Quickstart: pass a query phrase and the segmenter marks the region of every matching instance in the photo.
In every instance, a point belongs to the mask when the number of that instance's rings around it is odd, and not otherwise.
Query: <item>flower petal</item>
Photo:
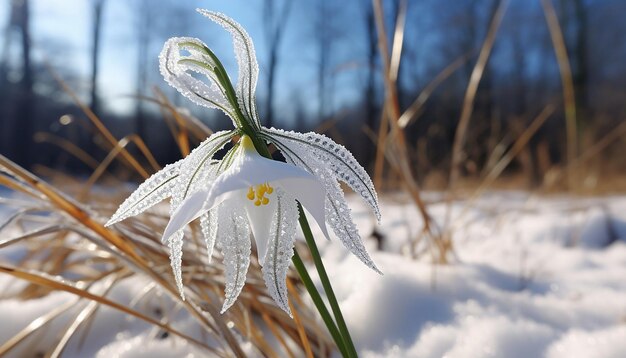
[[[271,128],[272,129],[262,128],[267,140],[281,147],[281,151],[287,151],[293,156],[300,157],[304,163],[308,162],[308,158],[314,158],[324,163],[329,167],[336,178],[346,183],[354,192],[358,194],[369,204],[379,221],[380,221],[380,212],[377,195],[373,184],[369,176],[363,167],[359,164],[351,153],[344,147],[336,143],[328,137],[313,132],[301,133]]]
[[[293,249],[297,227],[298,211],[297,205],[294,198],[279,188],[276,191],[277,201],[276,210],[273,212],[274,216],[271,222],[269,245],[269,249],[265,258],[265,264],[262,268],[264,279],[269,292],[272,297],[281,309],[291,316],[288,299],[286,279],[291,259],[294,253]]]
[[[328,194],[326,201],[326,218],[331,227],[344,246],[368,267],[380,274],[383,274],[377,267],[369,255],[351,215],[351,211],[345,199],[344,194],[338,182],[333,179],[326,187]]]
[[[176,192],[172,196],[172,205],[174,209],[180,205],[184,199],[195,192],[204,188],[213,181],[217,174],[218,163],[211,160],[217,151],[223,148],[231,139],[235,131],[220,131],[214,133],[191,152],[183,161],[180,167],[180,172],[179,185]]]
[[[169,39],[165,44],[159,56],[161,73],[168,84],[175,88],[182,94],[196,104],[210,108],[216,108],[221,110],[235,122],[235,110],[228,101],[223,88],[215,73],[216,64],[211,57],[209,48],[199,39],[187,37],[175,37]],[[192,72],[204,75],[209,80],[208,84],[194,77]],[[182,50],[189,52],[189,56],[182,56],[180,52]]]
[[[314,187],[320,185],[316,177],[307,172],[293,165],[268,159],[261,156],[255,152],[240,148],[235,160],[228,170],[218,176],[209,192],[207,200],[205,205],[207,210],[212,208],[216,205],[225,200],[225,195],[232,195],[233,192],[246,189],[250,187],[265,183],[274,183],[280,185],[287,180],[297,180],[298,185],[295,187],[299,191],[308,191],[303,189],[310,185]]]
[[[207,197],[207,192],[202,190],[201,190],[188,197],[173,213],[163,234],[162,241],[167,242],[173,234],[181,230],[192,221],[199,217],[208,210],[203,209],[203,205]]]
[[[181,204],[191,195],[196,192],[203,189],[211,183],[217,175],[219,166],[217,161],[211,159],[217,151],[221,149],[232,137],[234,131],[221,131],[213,134],[192,151],[183,161],[179,169],[180,174],[177,183],[176,189],[172,195],[170,210],[170,216],[172,217]],[[162,240],[166,240],[165,235]]]
[[[331,169],[327,167],[326,163],[299,149],[297,153],[285,146],[282,141],[276,141],[275,143],[287,160],[295,165],[305,168],[308,171],[315,174],[323,184],[326,190],[325,209],[325,218],[333,230],[344,246],[348,249],[364,263],[377,272],[381,273],[372,260],[367,251],[350,214],[350,210],[345,200],[344,194],[335,178]]]
[[[213,12],[202,9],[197,9],[198,12],[224,27],[232,36],[233,42],[239,73],[236,89],[239,104],[241,109],[248,118],[253,121],[253,126],[260,129],[260,124],[257,112],[255,94],[259,70],[253,43],[247,32],[236,21],[225,15],[217,12]]]
[[[139,214],[168,197],[172,195],[174,187],[177,183],[177,179],[179,175],[179,167],[183,161],[179,161],[168,165],[166,167],[154,174],[145,181],[123,202],[105,226],[109,226],[121,221],[129,217],[134,216]]]
[[[242,289],[245,283],[246,275],[250,261],[251,242],[250,241],[250,228],[242,208],[231,203],[225,203],[226,207],[223,212],[230,213],[229,215],[220,215],[219,232],[219,237],[224,258],[225,274],[225,300],[221,312],[223,313],[234,304]]]
[[[206,245],[207,249],[208,263],[211,263],[212,259],[217,236],[218,226],[218,213],[219,207],[205,213],[200,217],[200,221],[201,231],[205,240]]]
[[[325,223],[325,203],[326,191],[323,185],[317,179],[313,180],[304,180],[300,178],[291,178],[289,179],[284,179],[276,182],[276,185],[282,188],[295,197],[312,216],[320,228],[327,239],[331,239]]]
[[[168,245],[170,252],[170,262],[174,276],[177,287],[182,299],[185,300],[184,287],[182,277],[182,271],[183,239],[183,233],[181,229],[168,239]]]
[[[270,238],[270,224],[276,209],[277,199],[276,195],[273,196],[267,205],[255,206],[252,201],[244,199],[244,206],[257,247],[257,254],[260,266],[263,266]],[[244,195],[243,191],[241,194]]]

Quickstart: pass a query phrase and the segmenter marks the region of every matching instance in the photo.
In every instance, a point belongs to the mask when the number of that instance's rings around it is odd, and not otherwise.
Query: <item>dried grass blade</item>
[[[143,96],[136,96],[136,97],[146,101],[148,101],[157,105],[161,108],[165,107],[168,110],[176,112],[181,119],[185,125],[187,130],[193,134],[196,139],[201,141],[212,135],[214,132],[197,118],[191,114],[185,113],[181,113],[181,110],[168,101],[163,93],[159,90],[156,92],[161,93],[165,101],[161,103],[160,99],[156,99],[151,97]]]
[[[467,201],[462,210],[456,218],[456,223],[460,222],[460,220],[470,209],[475,201],[499,176],[513,159],[517,156],[546,121],[553,114],[555,109],[553,105],[547,105],[542,111],[531,123],[521,135],[517,139],[512,146],[499,160],[481,182],[477,189],[473,192],[471,197]],[[454,224],[447,230],[452,232],[458,228],[458,225]]]
[[[389,75],[393,82],[396,82],[398,76],[402,51],[404,40],[404,35],[408,3],[407,0],[401,0],[399,4],[398,12],[396,22],[393,39],[390,63]]]
[[[452,154],[449,183],[450,188],[454,187],[460,175],[460,169],[463,159],[463,153],[467,131],[474,107],[474,101],[478,88],[480,82],[492,50],[503,17],[508,4],[508,0],[501,0],[493,15],[487,34],[482,46],[476,63],[472,71],[464,97],[461,115],[455,133],[452,150]]]
[[[45,132],[38,132],[34,134],[34,141],[40,143],[49,143],[55,145],[64,150],[78,159],[92,169],[95,169],[98,165],[98,161],[94,158],[87,152],[70,141],[64,138]]]
[[[53,290],[68,292],[88,300],[97,302],[115,309],[142,320],[146,322],[157,326],[196,345],[221,356],[222,354],[204,343],[154,319],[120,304],[101,296],[95,295],[87,291],[47,277],[42,276],[36,273],[25,271],[18,268],[0,264],[0,273],[4,273]]]
[[[66,329],[62,337],[49,355],[46,355],[50,358],[56,358],[60,356],[71,338],[75,334],[79,327],[95,313],[100,304],[96,301],[91,301],[83,308]],[[104,284],[104,289],[102,293],[103,298],[109,293],[115,283],[119,280],[120,276],[111,276]]]
[[[44,61],[44,63],[49,72],[55,80],[72,99],[76,105],[80,108],[103,136],[110,144],[113,148],[119,143],[111,133],[92,110],[82,102],[76,94],[62,78],[61,78],[48,61]],[[126,162],[145,179],[149,177],[148,173],[139,163],[127,150],[123,149],[122,151],[122,155]]]
[[[53,225],[34,230],[13,238],[8,239],[4,241],[0,242],[0,249],[4,248],[30,238],[37,237],[44,235],[56,233],[64,229],[64,225]]]
[[[440,72],[437,75],[434,79],[427,84],[414,101],[402,114],[398,120],[398,124],[401,129],[405,128],[418,117],[424,105],[434,90],[453,74],[464,64],[468,61],[471,56],[472,52],[464,54],[448,65]]]
[[[186,157],[190,152],[189,137],[186,125],[182,117],[174,107],[170,105],[163,93],[154,86],[153,90],[160,105],[160,108],[163,115],[173,136],[177,143],[183,157]],[[177,128],[173,126],[166,113],[165,110],[169,111],[177,126]]]
[[[121,139],[116,145],[107,155],[103,161],[98,165],[85,184],[79,197],[85,197],[86,195],[116,157],[125,150],[125,147],[132,142],[137,146],[152,166],[154,171],[157,171],[161,169],[160,165],[156,161],[156,160],[141,138],[133,134],[134,135],[129,135]]]
[[[571,67],[563,33],[553,6],[551,0],[541,0],[541,2],[557,59],[561,78],[563,95],[563,102],[565,110],[567,145],[567,163],[573,163],[577,156],[578,151],[576,113],[576,104]],[[568,166],[568,184],[570,189],[574,189],[576,184],[576,173],[573,166]]]
[[[0,165],[0,185],[5,187],[13,191],[25,194],[30,196],[36,199],[41,199],[43,195],[33,190],[28,186],[27,186],[25,182],[20,180],[14,180],[15,178],[2,175],[2,169],[1,164]],[[0,153],[0,162],[3,158]]]
[[[289,301],[289,306],[294,318],[299,335],[301,340],[302,345],[306,354],[307,358],[314,358],[310,343],[307,337],[305,329],[300,318],[298,311],[294,306],[290,298]],[[290,279],[287,279],[287,285],[288,291],[293,295],[295,291],[294,287]]]
[[[0,356],[4,356],[32,334],[49,323],[53,320],[73,307],[81,300],[79,299],[73,299],[39,317],[38,317],[15,335],[0,345]]]

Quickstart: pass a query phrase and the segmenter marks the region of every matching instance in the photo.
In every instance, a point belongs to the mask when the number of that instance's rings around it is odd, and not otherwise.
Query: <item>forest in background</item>
[[[553,39],[542,2],[521,0],[409,1],[384,1],[385,26],[390,44],[399,30],[403,38],[397,70],[397,99],[401,112],[412,170],[418,182],[425,187],[445,187],[454,160],[459,161],[459,176],[470,179],[482,177],[534,125],[548,107],[549,113],[515,157],[506,173],[520,176],[525,187],[546,184],[571,158],[589,158],[580,165],[580,182],[596,184],[604,178],[618,177],[626,169],[624,131],[626,112],[626,49],[624,44],[626,3],[616,0],[553,0],[554,12],[562,33],[562,44]],[[102,120],[118,139],[135,133],[143,139],[160,164],[172,162],[182,154],[163,117],[168,115],[151,99],[162,95],[214,130],[230,124],[219,112],[204,110],[186,101],[166,86],[158,73],[157,56],[166,38],[196,32],[206,44],[213,45],[212,34],[222,31],[193,12],[196,6],[210,6],[203,2],[162,1],[157,8],[152,1],[86,0],[89,27],[74,30],[83,33],[89,46],[79,49],[34,30],[42,14],[34,15],[35,0],[11,0],[4,3],[6,18],[0,20],[3,29],[0,45],[0,153],[27,167],[60,169],[78,174],[92,171],[87,162],[100,163],[109,153],[98,145],[104,140],[93,128],[65,85]],[[375,144],[385,100],[384,62],[380,56],[374,12],[371,1],[355,0],[338,3],[327,0],[297,2],[278,0],[258,0],[248,3],[254,27],[249,30],[256,43],[261,75],[258,87],[259,106],[263,123],[300,131],[318,129],[347,146],[365,166],[372,169],[376,154]],[[110,12],[123,6],[130,31],[124,41],[134,87],[121,89],[133,104],[124,110],[114,110],[111,97],[101,88],[103,56],[102,34],[122,25]],[[467,115],[468,89],[476,72],[476,65],[491,35],[493,43],[473,97],[462,152],[454,159],[455,140],[462,117]],[[568,147],[566,119],[575,111],[576,147]],[[78,71],[67,58],[79,52],[88,60],[87,71]],[[558,56],[566,55],[573,92],[564,91],[563,58]],[[68,150],[68,142],[80,148],[88,160],[76,158],[76,148]],[[232,54],[225,40],[221,57]]]

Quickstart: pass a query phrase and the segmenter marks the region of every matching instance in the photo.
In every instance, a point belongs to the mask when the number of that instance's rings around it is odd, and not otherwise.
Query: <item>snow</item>
[[[348,252],[339,241],[318,240],[331,281],[356,345],[362,357],[626,357],[626,197],[538,197],[522,192],[492,192],[474,202],[456,201],[449,208],[437,193],[428,193],[429,209],[436,223],[443,227],[448,216],[456,256],[449,265],[433,265],[427,255],[415,260],[405,254],[408,241],[420,234],[421,222],[417,211],[407,198],[390,194],[381,197],[382,221],[379,231],[385,235],[384,252],[376,252],[374,240],[368,239],[366,243],[374,261],[384,274],[380,276]],[[200,349],[173,336],[164,337],[158,329],[109,308],[100,307],[84,343],[80,345],[81,331],[73,338],[63,356],[129,357],[206,356]],[[75,298],[68,294],[55,293],[35,300],[23,301],[5,299],[0,302],[0,318],[13,324],[0,326],[0,341],[4,341],[27,325],[35,318]],[[164,313],[172,319],[174,327],[199,339],[203,338],[193,320],[164,296],[155,292],[138,301],[134,308],[157,319],[156,307],[170,307],[173,311]],[[140,295],[149,282],[140,278],[133,278],[116,285],[108,297],[117,302],[128,303]],[[371,231],[375,221],[368,213],[368,205],[351,195],[349,199],[359,231],[366,236]],[[71,308],[50,330],[63,329],[83,306]],[[39,334],[33,337],[30,349],[43,350],[55,341]],[[20,284],[0,276],[3,297]],[[16,357],[26,352],[15,350]]]
[[[626,198],[537,198],[521,192],[490,193],[474,203],[464,212],[467,202],[452,203],[451,225],[456,228],[453,235],[457,260],[449,266],[431,265],[428,256],[416,261],[400,255],[408,239],[417,235],[422,226],[417,211],[410,203],[399,203],[388,198],[382,202],[383,218],[381,230],[388,239],[385,252],[372,255],[385,276],[379,277],[345,254],[338,245],[331,243],[324,247],[329,273],[357,346],[366,357],[592,357],[624,357],[626,334],[626,232],[624,205]],[[362,232],[370,232],[372,225],[365,206],[354,199],[351,204]],[[447,205],[442,203],[429,206],[435,222],[441,226],[445,221]]]

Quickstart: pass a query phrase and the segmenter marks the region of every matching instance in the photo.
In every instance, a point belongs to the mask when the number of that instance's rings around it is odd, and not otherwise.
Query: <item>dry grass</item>
[[[267,292],[258,262],[251,262],[246,285],[237,303],[222,316],[219,312],[222,304],[224,287],[223,268],[219,259],[207,264],[206,249],[198,227],[193,225],[188,229],[183,266],[183,275],[187,290],[187,301],[182,301],[173,283],[168,251],[160,242],[160,234],[169,219],[154,210],[118,224],[113,228],[106,228],[102,225],[128,193],[119,186],[107,187],[100,181],[112,162],[118,160],[143,178],[160,167],[140,138],[131,135],[119,141],[112,137],[96,116],[73,96],[100,133],[109,140],[109,155],[99,164],[72,146],[44,134],[39,135],[40,140],[53,141],[94,168],[92,176],[82,183],[46,168],[44,172],[55,175],[51,179],[65,183],[54,186],[0,155],[0,185],[10,190],[10,195],[1,199],[0,204],[11,209],[13,214],[0,224],[0,248],[20,247],[27,252],[18,262],[0,263],[0,272],[28,283],[24,288],[3,298],[8,299],[28,300],[61,291],[74,295],[76,299],[38,317],[7,341],[0,343],[0,356],[7,353],[28,350],[28,339],[41,332],[55,337],[54,344],[47,348],[46,356],[56,357],[61,355],[70,340],[89,333],[89,327],[99,307],[107,306],[183,339],[214,356],[245,356],[241,346],[247,342],[253,353],[269,357],[288,356],[327,356],[336,349],[326,331],[319,323],[314,312],[301,296],[302,288],[296,274],[290,274],[289,283],[293,320],[277,307]],[[198,339],[172,327],[168,314],[156,316],[139,311],[132,305],[114,301],[106,296],[120,282],[130,278],[143,278],[150,283],[141,296],[164,295],[170,296],[162,312],[186,311],[201,329],[206,339]],[[189,152],[190,134],[199,139],[208,131],[172,106],[161,94],[157,92],[157,98],[152,100],[160,105],[183,155]],[[66,315],[71,315],[70,323],[61,330],[53,332],[48,329],[51,323]],[[142,161],[136,158],[125,148],[131,143],[137,145],[144,157]],[[74,194],[75,199],[64,193],[63,188]],[[70,309],[84,303],[80,311]]]
[[[383,64],[383,77],[385,85],[385,99],[378,136],[374,180],[380,191],[384,167],[384,159],[386,159],[419,210],[424,225],[420,235],[414,239],[411,245],[411,254],[416,258],[419,254],[417,247],[424,243],[434,262],[444,264],[448,262],[448,256],[453,250],[452,241],[443,235],[433,222],[421,194],[421,189],[413,174],[412,163],[404,130],[399,123],[402,116],[397,90],[397,75],[400,62],[407,3],[406,1],[401,1],[399,6],[391,53],[387,41],[387,32],[385,28],[385,16],[381,0],[373,0],[373,4],[377,30],[379,50]]]
[[[84,112],[99,136],[107,140],[98,142],[108,154],[103,161],[98,161],[72,143],[47,133],[37,133],[35,140],[58,146],[85,163],[94,172],[85,183],[49,168],[38,167],[38,171],[58,183],[53,186],[0,155],[0,185],[9,189],[12,195],[0,199],[0,204],[12,209],[13,214],[0,224],[0,249],[19,246],[26,251],[24,258],[12,263],[0,263],[0,273],[29,283],[8,298],[29,300],[63,290],[76,298],[38,317],[5,342],[0,342],[0,355],[26,348],[31,338],[50,327],[52,322],[71,313],[72,317],[62,331],[46,333],[56,336],[46,355],[52,357],[60,356],[71,339],[84,339],[99,307],[107,306],[185,340],[217,356],[243,356],[242,343],[249,342],[255,353],[266,356],[328,356],[337,349],[302,296],[302,286],[293,272],[288,283],[294,320],[288,317],[274,305],[266,291],[258,262],[251,262],[247,283],[236,305],[223,315],[219,314],[224,288],[223,269],[219,259],[207,264],[206,249],[197,226],[188,228],[182,273],[187,289],[187,301],[182,301],[172,283],[168,252],[160,243],[160,233],[167,223],[167,217],[154,211],[127,220],[110,229],[102,225],[128,193],[119,191],[122,183],[111,173],[110,165],[117,161],[132,175],[145,178],[160,167],[140,137],[130,135],[118,141],[59,77],[54,75],[58,82]],[[431,219],[419,185],[413,174],[415,162],[408,153],[415,152],[405,135],[432,92],[474,55],[469,53],[451,63],[427,86],[406,111],[401,112],[396,86],[403,46],[407,1],[401,0],[391,46],[387,43],[382,1],[372,0],[375,11],[385,84],[385,102],[379,133],[370,133],[377,143],[374,183],[380,189],[397,177],[419,211],[424,224],[421,234],[411,239],[410,252],[415,257],[428,252],[435,263],[447,263],[454,252],[452,236],[461,230],[458,220],[483,192],[496,188],[520,188],[521,175],[502,177],[510,164],[521,156],[531,140],[555,111],[564,110],[566,120],[567,164],[560,168],[548,163],[543,186],[538,190],[545,192],[555,187],[570,189],[579,184],[575,173],[585,173],[587,165],[626,133],[626,123],[622,123],[579,155],[576,132],[575,105],[568,59],[557,18],[549,0],[542,1],[563,81],[563,109],[549,104],[517,135],[494,133],[491,156],[479,177],[461,177],[459,169],[464,163],[465,147],[478,143],[466,143],[476,92],[496,37],[507,2],[502,0],[493,17],[469,81],[453,146],[450,172],[441,176],[449,178],[448,202],[467,196],[466,209],[439,228]],[[186,311],[202,329],[206,339],[198,340],[172,327],[168,315],[157,317],[138,311],[133,304],[125,305],[106,297],[124,279],[143,277],[151,282],[144,291],[143,296],[165,294],[170,297],[166,312]],[[143,99],[158,105],[183,157],[188,154],[192,144],[213,133],[196,119],[173,106],[162,93],[155,89],[154,98]],[[612,173],[610,177],[616,184],[595,185],[594,190],[625,189],[623,173]],[[129,144],[138,148],[141,158],[135,157],[128,149]],[[104,177],[119,186],[103,187]],[[387,164],[395,176],[384,175]],[[329,123],[325,130],[333,132],[335,123]],[[80,311],[71,310],[82,303]]]
[[[541,0],[562,81],[562,106],[556,106],[553,99],[547,99],[544,109],[527,126],[525,118],[511,118],[511,128],[492,130],[488,145],[490,153],[483,168],[476,167],[473,173],[463,176],[461,169],[468,164],[467,147],[485,147],[484,143],[471,142],[471,120],[491,121],[493,126],[499,125],[494,119],[472,118],[478,88],[496,40],[509,0],[500,0],[494,9],[485,37],[480,48],[465,54],[444,68],[423,90],[406,110],[402,111],[399,105],[397,90],[397,73],[400,63],[407,1],[398,2],[398,13],[392,38],[392,46],[389,46],[382,0],[372,0],[376,21],[385,89],[385,102],[378,133],[368,132],[370,138],[376,138],[377,150],[374,174],[374,183],[380,191],[385,187],[399,187],[394,183],[398,180],[418,208],[424,225],[421,233],[410,240],[410,254],[415,257],[428,253],[435,263],[447,263],[454,252],[452,237],[457,231],[459,220],[482,194],[495,188],[529,188],[528,178],[533,177],[531,165],[540,166],[541,186],[531,188],[541,193],[568,190],[581,194],[623,190],[623,173],[610,172],[604,180],[599,180],[600,172],[591,168],[593,163],[604,163],[600,155],[626,134],[626,124],[622,123],[583,151],[579,151],[576,123],[576,107],[570,64],[561,28],[550,0]],[[461,113],[450,150],[451,160],[449,171],[430,172],[425,183],[432,182],[437,185],[430,190],[443,190],[448,204],[448,212],[442,224],[434,223],[428,212],[428,204],[421,198],[421,188],[413,174],[420,158],[413,158],[407,153],[418,153],[422,142],[429,141],[428,137],[417,139],[417,150],[406,139],[410,126],[420,114],[431,93],[467,61],[473,57],[474,52],[478,52],[461,105]],[[551,162],[545,145],[539,149],[538,159],[541,163],[529,164],[530,142],[554,113],[563,113],[565,118],[566,160],[562,167]],[[458,215],[451,215],[451,202],[462,198],[467,199],[465,209]],[[517,160],[521,165],[521,171],[513,172],[507,170]],[[391,167],[393,175],[384,175],[386,163]]]

